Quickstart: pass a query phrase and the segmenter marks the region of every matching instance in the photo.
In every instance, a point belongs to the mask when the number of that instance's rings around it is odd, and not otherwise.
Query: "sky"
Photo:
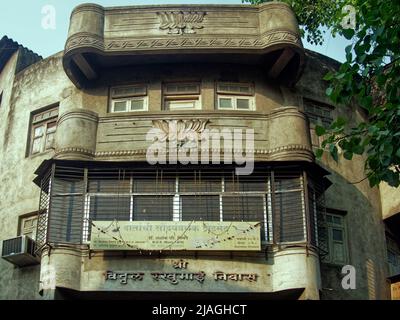
[[[5,35],[46,58],[51,55],[63,50],[67,36],[69,23],[70,14],[74,7],[82,3],[89,2],[93,2],[105,6],[113,6],[159,4],[242,4],[242,0],[188,0],[184,1],[178,0],[158,0],[154,1],[136,0],[89,0],[85,1],[79,0],[70,0],[66,1],[60,0],[14,0],[10,1],[3,1],[0,5],[0,38]],[[334,38],[327,33],[323,46],[314,46],[308,43],[304,40],[304,46],[309,49],[313,50],[342,62],[345,60],[345,48],[348,42],[345,38]],[[45,14],[41,11],[48,5],[53,6],[55,10],[55,29],[43,28],[42,21]]]

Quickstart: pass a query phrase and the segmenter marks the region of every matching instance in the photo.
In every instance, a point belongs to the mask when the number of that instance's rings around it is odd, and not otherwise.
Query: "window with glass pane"
[[[222,109],[232,109],[234,108],[233,103],[233,102],[232,98],[219,98],[219,108]]]
[[[218,105],[218,109],[246,110],[255,110],[254,88],[252,84],[229,83],[217,83]]]
[[[50,149],[54,148],[54,141],[56,130],[57,121],[58,115],[58,107],[54,107],[50,109],[33,115],[32,114],[31,121],[31,125],[30,144],[29,153],[33,155],[34,154],[38,154]]]
[[[147,86],[143,85],[131,85],[133,86],[116,87],[111,89],[111,112],[126,112],[145,111],[148,109],[148,105]]]
[[[245,110],[249,110],[250,108],[250,100],[248,99],[243,99],[237,98],[237,109]]]
[[[344,217],[339,215],[331,214],[326,214],[327,229],[328,243],[328,255],[324,258],[324,262],[336,264],[346,264],[348,259],[347,256],[346,235],[346,231],[344,223]]]
[[[144,99],[135,99],[131,100],[131,111],[137,111],[144,110]]]
[[[201,109],[201,104],[200,83],[182,83],[170,83],[164,84],[163,89],[163,98],[164,108],[167,110],[194,109]]]

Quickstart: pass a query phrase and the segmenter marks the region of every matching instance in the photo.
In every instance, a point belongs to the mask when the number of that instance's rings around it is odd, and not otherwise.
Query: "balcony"
[[[318,232],[318,224],[324,220],[322,216],[324,205],[322,194],[326,185],[323,176],[327,173],[311,164],[302,164],[258,165],[252,175],[244,177],[235,176],[234,169],[227,166],[205,166],[199,167],[189,166],[183,170],[173,166],[150,166],[146,164],[134,163],[88,162],[49,160],[37,171],[38,177],[35,182],[41,186],[40,211],[38,223],[37,244],[39,251],[47,245],[61,244],[90,246],[91,229],[95,221],[152,221],[163,222],[195,221],[214,222],[257,221],[261,226],[262,249],[275,245],[304,246],[316,248],[324,248],[323,235]]]
[[[247,65],[258,65],[265,70],[265,76],[287,85],[295,84],[301,72],[304,58],[304,52],[296,19],[290,7],[283,3],[271,2],[260,6],[238,5],[201,5],[137,6],[107,8],[92,4],[86,4],[76,7],[72,13],[68,37],[65,47],[63,62],[65,72],[78,88],[93,87],[107,69],[139,65],[174,63],[231,63]]]

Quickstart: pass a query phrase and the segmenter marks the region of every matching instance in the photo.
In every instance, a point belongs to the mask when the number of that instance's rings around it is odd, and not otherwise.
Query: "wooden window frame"
[[[50,145],[50,147],[47,146],[48,138],[52,133],[53,137],[56,133],[57,129],[57,123],[59,112],[59,105],[57,104],[38,112],[32,113],[30,120],[29,137],[29,141],[28,156],[33,156],[44,153],[54,148],[54,136],[53,138],[53,144]],[[33,153],[34,143],[36,139],[40,139],[39,151]],[[41,135],[36,137],[35,134],[36,128],[44,127]],[[50,124],[55,124],[54,126],[50,127]],[[50,128],[54,128],[54,130],[49,131]]]
[[[349,263],[349,254],[348,237],[346,221],[346,217],[345,214],[339,213],[334,212],[327,210],[326,215],[326,231],[327,237],[328,253],[325,257],[323,262],[334,265],[345,265]],[[340,242],[333,239],[333,229],[337,229],[341,230],[342,234],[342,239],[341,243],[343,247],[344,261],[339,261],[334,259],[333,254],[333,246],[334,242]],[[332,217],[332,221],[335,217],[341,219],[341,224],[337,224],[333,222],[328,222],[328,216]]]

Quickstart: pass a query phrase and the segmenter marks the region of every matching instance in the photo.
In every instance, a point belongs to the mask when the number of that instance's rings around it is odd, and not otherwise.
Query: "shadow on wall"
[[[356,270],[356,290],[343,290],[341,283],[344,276],[341,271],[343,266],[321,262],[322,291],[320,299],[361,299],[366,300],[387,299],[387,285],[386,280],[387,270],[384,228],[381,213],[379,190],[370,188],[367,181],[357,184],[352,184],[343,176],[329,168],[330,174],[329,179],[333,184],[326,192],[326,207],[346,211],[345,225],[347,230],[348,264],[354,266]],[[350,162],[346,162],[348,174],[354,176]]]

